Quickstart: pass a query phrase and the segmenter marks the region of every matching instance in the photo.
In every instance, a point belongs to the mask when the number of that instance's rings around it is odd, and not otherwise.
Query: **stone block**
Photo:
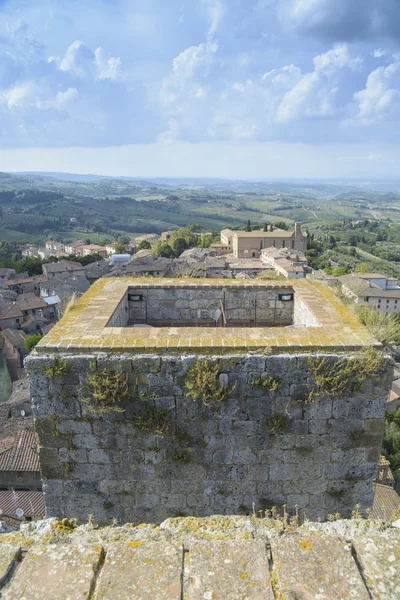
[[[271,587],[266,549],[264,543],[258,540],[246,541],[213,541],[206,542],[196,542],[190,543],[188,548],[189,552],[185,554],[184,571],[184,592],[183,596],[189,600],[199,600],[210,599],[219,597],[231,600],[241,600],[245,598],[249,600],[272,600],[273,596]]]
[[[112,546],[107,553],[107,557],[98,582],[97,595],[104,600],[130,600],[134,598],[138,600],[148,600],[152,598],[159,600],[181,600],[181,590],[182,549],[167,543],[128,541]]]
[[[16,565],[16,564],[22,560],[21,550],[18,545],[1,544],[0,563],[0,587],[2,587],[9,575]]]
[[[63,434],[68,434],[72,433],[79,434],[92,434],[92,426],[90,422],[78,421],[79,420],[63,419],[57,426],[58,431]]]
[[[366,582],[372,597],[392,599],[396,600],[400,598],[400,532],[388,530],[384,534],[377,532],[372,532],[365,536],[356,536],[353,540],[353,546],[355,550],[359,561],[363,570]]]
[[[17,570],[10,583],[2,591],[2,597],[6,600],[14,600],[18,599],[31,600],[50,598],[54,600],[79,600],[89,597],[94,582],[95,574],[98,569],[104,553],[101,547],[92,547],[84,545],[78,545],[60,544],[56,546],[45,546],[38,544],[30,548],[23,562],[23,568]]]
[[[350,551],[345,542],[335,538],[313,535],[296,534],[280,538],[271,538],[271,545],[276,585],[274,593],[283,599],[298,597],[320,598],[328,600],[343,600],[343,598],[357,598],[357,600],[368,600],[369,596]]]

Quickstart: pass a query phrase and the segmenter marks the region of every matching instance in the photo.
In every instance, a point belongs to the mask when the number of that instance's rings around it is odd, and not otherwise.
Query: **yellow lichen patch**
[[[306,551],[310,551],[313,547],[312,543],[307,540],[301,540],[299,543],[300,550],[301,549]]]
[[[247,579],[249,576],[247,572],[243,572],[242,574],[241,572],[240,578],[243,579]]]
[[[137,548],[143,545],[144,542],[137,541],[133,541],[131,542],[127,542],[126,545],[131,548]]]
[[[56,533],[63,534],[67,534],[71,533],[76,529],[77,525],[76,519],[63,519],[52,524],[52,528]]]

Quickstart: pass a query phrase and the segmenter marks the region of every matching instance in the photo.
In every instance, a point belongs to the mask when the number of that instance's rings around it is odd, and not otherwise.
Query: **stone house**
[[[17,279],[7,280],[4,282],[8,289],[14,291],[18,294],[33,293],[37,296],[41,295],[40,294],[40,285],[48,280],[46,275],[40,275],[36,276],[28,277],[24,277]]]
[[[384,275],[378,274],[351,274],[338,277],[343,293],[357,304],[371,308],[385,314],[400,314],[400,286],[398,286],[398,280],[394,278],[388,278]]]
[[[0,268],[0,280],[4,280],[3,281],[11,279],[15,277],[16,273],[17,272],[13,269],[7,268]]]
[[[65,246],[63,243],[51,240],[47,241],[46,240],[45,246],[46,250],[47,250],[51,253],[64,253],[65,251]]]
[[[110,243],[105,246],[105,249],[108,257],[111,256],[116,253],[116,248],[117,244],[115,243]]]
[[[23,368],[23,360],[27,353],[25,349],[24,343],[27,336],[23,331],[15,329],[5,329],[2,333],[4,344],[4,353],[7,360],[7,364],[10,375],[12,381],[16,381],[20,379],[21,371]]]
[[[287,231],[280,229],[276,229],[272,231],[266,232],[259,230],[247,232],[248,231],[234,231],[227,229],[221,231],[221,243],[229,246],[229,251],[232,252],[235,258],[259,258],[263,249],[268,247],[283,248],[288,248],[304,252],[307,246],[307,238],[302,232],[300,223],[295,223],[295,227],[293,231]]]
[[[261,258],[262,263],[271,266],[278,273],[289,279],[303,279],[307,272],[308,262],[304,254],[299,251],[297,252],[291,249],[284,248],[278,249],[273,247],[262,249]]]
[[[81,263],[67,260],[62,260],[57,262],[44,264],[42,265],[42,269],[44,274],[50,280],[54,277],[58,277],[65,274],[73,274],[78,276],[80,275],[84,276],[85,272],[84,266]]]
[[[7,308],[0,310],[0,330],[9,329],[20,329],[22,323],[24,319],[23,313],[21,311],[15,303],[13,303]]]
[[[96,281],[107,274],[110,269],[110,262],[103,260],[97,261],[89,264],[84,267],[84,270],[86,277],[91,285]]]
[[[65,244],[65,252],[69,255],[73,255],[77,256],[81,255],[81,253],[80,248],[86,244],[81,240],[77,240],[77,241]]]
[[[25,319],[29,316],[38,316],[43,317],[46,319],[50,319],[50,310],[47,304],[42,298],[35,295],[31,293],[32,294],[22,294],[17,297],[15,302],[19,309],[22,313]]]
[[[104,258],[108,257],[107,249],[103,246],[91,244],[89,245],[85,245],[81,247],[81,256],[88,256],[94,254],[98,254]]]
[[[120,264],[113,268],[109,274],[110,277],[125,276],[132,276],[139,277],[143,276],[160,277],[164,277],[170,269],[173,262],[173,259],[161,257],[158,258],[152,255],[150,251],[143,251],[138,253],[133,260],[126,264]]]

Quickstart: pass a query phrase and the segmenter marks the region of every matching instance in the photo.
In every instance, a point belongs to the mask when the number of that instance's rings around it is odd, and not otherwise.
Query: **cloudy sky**
[[[36,170],[140,176],[213,176],[245,178],[300,177],[396,177],[400,156],[400,0],[0,0],[0,170]]]

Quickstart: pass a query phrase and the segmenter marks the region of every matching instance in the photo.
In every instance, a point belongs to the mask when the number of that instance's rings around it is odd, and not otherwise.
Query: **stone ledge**
[[[0,534],[0,597],[9,600],[22,597],[26,600],[77,600],[83,598],[129,600],[134,597],[140,600],[200,600],[216,598],[223,600],[262,600],[302,598],[317,598],[324,600],[383,598],[395,600],[400,598],[400,530],[380,522],[362,520],[338,521],[331,523],[309,523],[285,532],[281,521],[246,517],[213,517],[201,519],[188,517],[167,520],[158,527],[144,524],[97,528],[93,523],[57,534],[58,525],[54,519],[22,526],[20,532]]]
[[[233,351],[244,352],[260,350],[271,353],[300,351],[315,352],[324,349],[335,352],[342,352],[380,345],[358,321],[354,314],[338,300],[330,289],[325,286],[301,280],[288,284],[270,281],[262,282],[245,282],[234,280],[212,280],[212,282],[186,279],[182,280],[164,279],[157,280],[117,278],[113,279],[102,279],[95,283],[69,312],[43,339],[36,347],[36,352],[40,354],[85,352],[178,353],[202,350],[224,353]],[[180,328],[162,327],[151,329],[134,329],[126,327],[107,327],[108,323],[129,288],[133,286],[137,288],[186,288],[203,289],[220,288],[293,290],[296,298],[312,316],[314,326],[308,327],[212,328],[184,327]]]

